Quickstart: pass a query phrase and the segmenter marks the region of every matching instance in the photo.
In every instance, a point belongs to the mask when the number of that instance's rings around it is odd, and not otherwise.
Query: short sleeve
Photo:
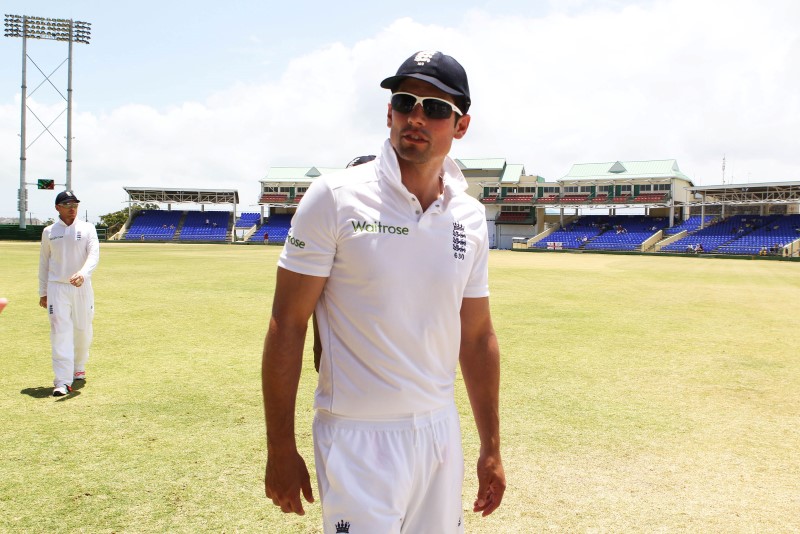
[[[337,247],[337,226],[336,205],[333,192],[324,178],[318,178],[309,188],[303,197],[293,218],[291,227],[278,262],[279,266],[291,271],[312,276],[329,277]]]
[[[476,250],[473,264],[464,292],[464,298],[480,298],[489,296],[488,273],[488,260],[489,250],[488,229],[485,220],[482,220],[478,230],[476,230]]]

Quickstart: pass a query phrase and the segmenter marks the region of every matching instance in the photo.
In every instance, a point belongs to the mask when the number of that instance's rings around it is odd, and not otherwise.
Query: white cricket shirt
[[[460,311],[462,298],[488,297],[488,237],[484,206],[465,192],[467,184],[457,165],[448,157],[443,166],[444,193],[423,213],[419,203],[401,182],[396,153],[387,139],[379,157],[373,162],[318,178],[308,189],[293,219],[292,226],[278,265],[294,272],[328,278],[316,310],[323,350],[315,406],[341,416],[374,418],[405,415],[438,409],[453,402],[453,390],[460,345]]]
[[[42,235],[39,270],[39,295],[44,297],[47,293],[47,282],[68,283],[70,278],[73,274],[80,273],[85,279],[89,278],[99,262],[99,242],[95,227],[87,222],[76,219],[69,227],[59,218],[55,223],[45,228]]]

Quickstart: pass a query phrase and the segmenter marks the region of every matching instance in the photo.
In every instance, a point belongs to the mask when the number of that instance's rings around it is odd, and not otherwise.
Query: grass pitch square
[[[790,532],[800,530],[800,363],[798,349],[800,266],[795,263],[663,257],[493,251],[490,255],[492,309],[502,353],[501,413],[504,461],[509,485],[501,508],[485,520],[465,511],[466,532]],[[0,296],[10,300],[0,317],[0,406],[4,430],[0,470],[0,532],[321,532],[319,501],[306,507],[306,517],[285,516],[263,496],[264,428],[260,392],[260,358],[280,247],[102,243],[100,264],[93,279],[96,298],[95,336],[85,384],[67,397],[52,399],[48,318],[37,302],[38,243],[0,242]],[[297,432],[302,454],[314,472],[310,432],[315,375],[309,344],[298,396]],[[456,397],[462,417],[466,465],[464,505],[469,510],[476,491],[474,468],[478,444],[460,377]]]

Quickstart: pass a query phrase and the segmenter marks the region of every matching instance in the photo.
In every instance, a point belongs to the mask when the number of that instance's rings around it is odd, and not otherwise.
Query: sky
[[[81,201],[81,217],[96,223],[101,215],[127,207],[124,186],[237,189],[240,197],[239,211],[258,211],[259,184],[271,167],[343,167],[354,156],[378,152],[388,133],[385,116],[389,93],[378,84],[417,50],[440,50],[457,58],[468,73],[473,104],[468,135],[454,143],[451,155],[457,158],[504,158],[551,182],[564,177],[575,163],[673,159],[696,185],[800,180],[800,4],[795,0],[508,0],[440,0],[424,3],[325,1],[266,2],[227,0],[108,2],[100,0],[3,0],[3,13],[85,21],[92,24],[91,43],[73,45],[72,186]],[[65,183],[67,43],[29,39],[26,183],[47,177]],[[0,217],[17,217],[20,159],[22,38],[0,40]],[[29,217],[44,219],[55,216],[53,191],[40,191],[29,185]],[[50,125],[51,137],[37,121]]]

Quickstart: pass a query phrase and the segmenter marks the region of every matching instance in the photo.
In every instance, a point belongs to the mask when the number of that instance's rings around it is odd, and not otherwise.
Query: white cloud
[[[679,0],[632,4],[612,2],[597,4],[573,0],[553,3],[552,14],[539,18],[503,17],[472,10],[451,27],[435,26],[404,18],[351,46],[333,42],[291,61],[285,71],[267,83],[239,83],[200,102],[178,102],[165,110],[139,104],[122,106],[102,116],[75,111],[74,185],[93,217],[119,208],[125,199],[122,186],[171,186],[238,189],[244,210],[258,198],[258,182],[271,166],[342,166],[355,155],[376,152],[385,136],[386,93],[377,84],[416,49],[440,49],[460,59],[469,73],[473,99],[471,130],[463,140],[454,143],[454,157],[503,157],[553,181],[566,174],[574,162],[677,158],[682,170],[700,184],[720,183],[722,155],[727,155],[727,181],[795,181],[800,129],[800,42],[796,30],[800,9],[793,2],[737,0],[720,4],[711,0]],[[0,177],[5,185],[17,182],[19,104],[0,105]],[[63,177],[63,151],[50,141],[47,152],[29,155],[29,182],[45,173]],[[50,214],[52,194],[32,191],[32,212]],[[15,198],[0,199],[0,215],[15,214]]]

